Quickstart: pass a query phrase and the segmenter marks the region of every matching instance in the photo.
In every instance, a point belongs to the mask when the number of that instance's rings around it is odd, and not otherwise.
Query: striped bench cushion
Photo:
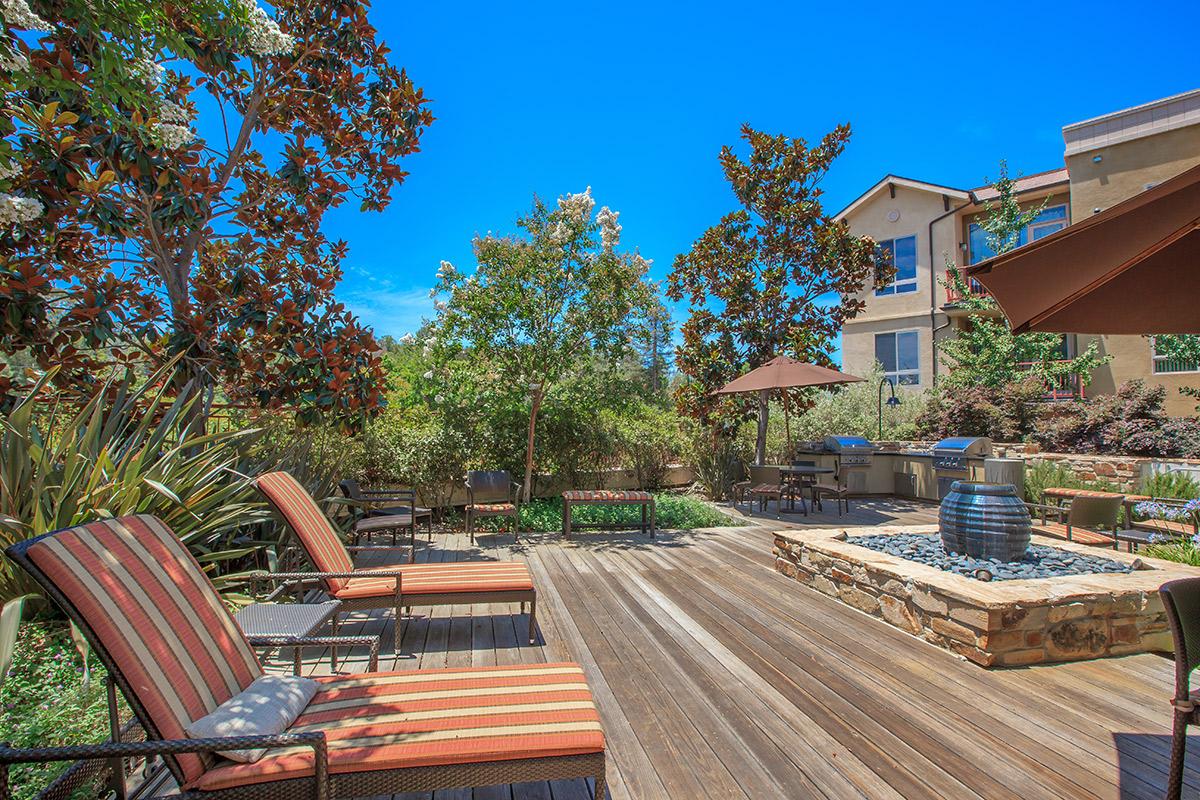
[[[431,670],[319,678],[322,687],[288,732],[324,731],[328,740],[330,773],[422,767],[490,761],[579,755],[603,752],[605,745],[599,715],[580,665],[564,663],[449,670]],[[223,762],[194,781],[194,787],[209,791],[313,774],[311,752],[298,748],[279,748],[252,764]]]
[[[92,643],[109,655],[161,738],[186,738],[185,725],[211,712],[262,674],[257,658],[196,560],[162,521],[150,516],[132,516],[93,523],[40,537],[29,545],[25,555],[62,594],[95,637]],[[186,780],[198,776],[214,758],[187,754],[176,757]]]
[[[574,502],[583,502],[602,503],[606,502],[623,503],[650,502],[653,498],[649,492],[634,490],[570,490],[562,493],[563,500]]]
[[[1058,487],[1044,489],[1043,497],[1062,498],[1070,498],[1081,497],[1100,498],[1125,497],[1119,493]]]
[[[285,472],[273,472],[261,476],[255,480],[255,485],[263,494],[292,530],[318,572],[351,572],[354,568],[352,560],[341,539],[340,535],[306,489],[293,476]],[[332,579],[322,579],[326,588],[331,594],[345,585],[346,579]]]
[[[387,569],[402,572],[402,590],[404,595],[474,592],[529,591],[533,589],[533,580],[527,564],[520,562],[482,562],[469,562],[411,564]],[[353,578],[332,595],[340,600],[395,595],[395,578],[385,577]]]

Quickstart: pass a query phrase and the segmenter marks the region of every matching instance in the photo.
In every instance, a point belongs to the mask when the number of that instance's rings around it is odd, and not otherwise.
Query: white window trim
[[[1164,376],[1187,375],[1200,374],[1200,363],[1197,369],[1159,372],[1157,369],[1158,362],[1173,360],[1168,356],[1159,356],[1156,352],[1155,341],[1155,337],[1150,336],[1151,368],[1151,374],[1157,376]]]
[[[900,330],[876,332],[874,336],[887,335],[894,335],[898,337],[900,334],[911,333],[915,334],[917,339],[917,356],[918,364],[915,369],[900,369],[890,372],[885,370],[882,374],[891,381],[893,386],[897,388],[908,387],[918,387],[922,385],[921,372],[921,350],[920,329],[898,329]],[[902,384],[898,379],[903,375],[910,375],[916,378],[916,383]],[[896,346],[895,360],[898,368],[899,359],[898,346],[897,341]],[[872,338],[872,345],[876,341]]]
[[[878,246],[882,247],[886,243],[891,242],[893,246],[893,259],[895,251],[895,242],[899,239],[905,239],[910,238],[914,239],[914,278],[898,280],[894,277],[891,283],[874,291],[874,297],[891,297],[903,294],[909,294],[918,291],[919,265],[919,243],[916,233],[902,236],[898,236],[878,242]],[[914,286],[911,291],[899,292],[899,286]]]

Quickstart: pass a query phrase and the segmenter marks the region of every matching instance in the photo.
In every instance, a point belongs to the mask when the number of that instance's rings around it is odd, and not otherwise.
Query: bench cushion
[[[481,562],[467,562],[412,564],[386,568],[402,572],[402,591],[405,596],[447,593],[512,591],[528,591],[533,589],[533,581],[528,566],[521,562]],[[387,576],[371,577],[351,578],[344,586],[333,594],[335,598],[345,600],[371,597],[394,596],[396,579]]]
[[[516,506],[512,503],[505,502],[501,503],[478,503],[468,507],[474,514],[494,514],[499,515],[516,513]]]
[[[1119,493],[1069,488],[1054,487],[1043,490],[1043,497],[1062,498],[1086,497],[1099,498],[1108,498],[1116,496],[1124,496]]]
[[[570,490],[562,493],[563,499],[570,502],[605,503],[641,503],[653,501],[653,496],[648,492],[637,490]]]
[[[324,731],[328,741],[329,770],[332,774],[520,759],[581,755],[603,752],[605,745],[598,712],[579,664],[563,663],[445,670],[427,670],[318,678],[321,688],[288,732]],[[223,789],[274,780],[311,776],[313,754],[306,748],[276,748],[254,764],[222,762],[195,781],[194,787],[205,790]]]

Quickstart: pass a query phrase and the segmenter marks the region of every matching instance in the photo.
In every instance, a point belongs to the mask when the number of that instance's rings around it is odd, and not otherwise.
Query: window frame
[[[1170,356],[1159,356],[1156,351],[1156,336],[1150,336],[1151,372],[1152,376],[1162,376],[1189,375],[1200,374],[1200,362],[1196,363],[1195,368],[1170,371],[1158,371],[1158,365],[1162,362],[1172,360]]]
[[[919,248],[916,233],[907,235],[894,237],[877,242],[877,246],[881,249],[887,244],[891,243],[893,264],[895,260],[896,242],[900,240],[913,239],[913,277],[899,280],[898,275],[894,275],[891,282],[885,286],[874,290],[874,297],[888,297],[916,293],[919,287]]]
[[[1041,213],[1062,208],[1064,213],[1062,217],[1038,222],[1034,221],[1026,225],[1018,234],[1018,243],[1014,249],[1018,249],[1034,241],[1033,231],[1051,226],[1060,226],[1050,233],[1070,226],[1070,210],[1067,203],[1057,203],[1042,209]],[[981,229],[978,222],[968,222],[966,240],[968,247],[967,261],[969,266],[980,262],[995,255],[977,258],[974,245],[972,241],[972,233],[977,229]],[[1024,236],[1024,242],[1020,239]]]
[[[893,387],[919,387],[923,385],[921,374],[921,361],[920,328],[909,328],[875,333],[872,340],[874,345],[873,356],[875,361],[879,360],[877,356],[878,350],[877,340],[881,336],[893,336],[895,365],[896,369],[892,371],[883,370],[883,376],[892,382]],[[915,335],[916,343],[916,355],[917,367],[909,369],[899,369],[899,337],[903,334],[911,334]],[[908,383],[901,382],[901,376],[913,376],[916,382]]]

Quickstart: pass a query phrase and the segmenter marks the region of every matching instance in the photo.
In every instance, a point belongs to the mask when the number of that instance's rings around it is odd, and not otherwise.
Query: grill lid
[[[874,445],[864,437],[851,435],[831,435],[824,438],[824,445],[826,449],[836,452],[850,450],[871,450],[875,449]]]
[[[933,451],[937,453],[970,455],[991,455],[991,440],[986,437],[957,436],[945,438],[934,445]]]

